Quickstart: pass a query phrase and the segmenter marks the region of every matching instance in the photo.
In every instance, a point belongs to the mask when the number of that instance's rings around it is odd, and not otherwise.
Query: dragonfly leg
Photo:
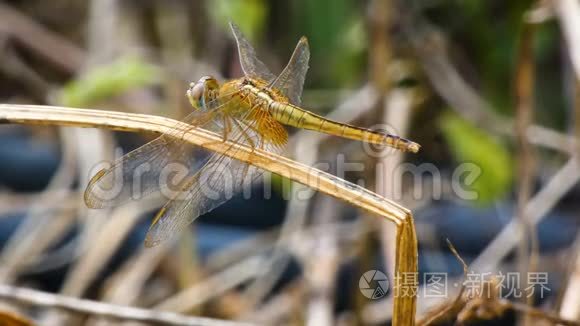
[[[211,141],[206,144],[210,145],[213,145],[221,143],[225,143],[228,139],[228,137],[232,130],[232,126],[230,121],[227,116],[222,114],[221,116],[221,120],[223,124],[223,127],[221,135],[221,140],[219,141]]]
[[[253,144],[252,147],[252,151],[253,153],[256,148],[263,149],[264,142],[264,138],[262,137],[258,137],[258,144],[254,146]],[[248,163],[244,168],[243,175],[242,173],[243,179],[241,180],[245,180],[250,168],[250,166]],[[249,127],[256,132],[258,131],[253,128],[254,127]]]
[[[227,141],[228,134],[230,133],[231,129],[231,123],[229,119],[224,115],[222,120],[224,124],[224,127],[222,137],[223,142]]]
[[[252,101],[251,100],[249,97],[249,92],[248,94],[242,95],[241,99],[242,101],[246,101],[249,106],[252,106]],[[254,108],[252,107],[252,111]]]
[[[236,126],[240,129],[241,135],[246,140],[248,144],[252,149],[252,152],[255,147],[255,144],[252,138],[246,131],[242,125],[241,126],[240,122],[235,119],[232,119],[232,120]]]
[[[256,148],[256,144],[252,138],[240,123],[240,122],[235,119],[232,119],[233,123],[238,127],[241,133],[241,136],[245,138],[247,144],[251,147],[251,151],[253,152]],[[250,164],[247,164],[244,168],[242,172],[242,180],[245,180],[248,174],[250,166]],[[250,125],[248,125],[248,129],[252,129],[255,133],[257,131]],[[258,137],[258,142],[262,143],[262,139],[259,139],[262,137]]]

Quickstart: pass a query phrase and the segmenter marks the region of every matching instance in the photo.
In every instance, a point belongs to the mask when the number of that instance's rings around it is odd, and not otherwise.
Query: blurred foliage
[[[268,12],[268,3],[263,0],[216,0],[208,2],[209,7],[210,5],[209,11],[213,19],[221,25],[229,32],[229,28],[226,28],[229,21],[232,21],[237,24],[250,41],[256,41],[260,33],[265,27],[266,16]]]
[[[305,35],[309,38],[312,53],[311,66],[315,65],[317,74],[313,76],[317,84],[324,84],[324,87],[353,87],[360,84],[362,77],[366,74],[365,65],[367,42],[365,26],[363,22],[365,17],[361,13],[360,3],[352,0],[321,0],[317,1],[299,0],[294,7],[298,9],[294,25],[300,35]]]
[[[416,4],[430,3],[431,5],[422,7],[422,13],[447,35],[453,44],[452,55],[463,72],[493,106],[495,110],[507,115],[513,115],[513,78],[518,40],[526,10],[532,7],[533,2],[528,0],[504,1],[429,1],[417,0]],[[537,110],[548,126],[560,129],[565,126],[565,104],[562,100],[562,83],[560,67],[560,38],[557,23],[553,21],[539,26],[536,33],[534,55],[538,61],[536,67],[538,75],[543,77],[537,80],[537,102],[550,107],[549,114],[544,110]]]
[[[118,60],[109,64],[96,67],[90,70],[79,79],[73,80],[63,87],[59,101],[62,105],[76,107],[90,106],[90,105],[114,96],[121,94],[130,89],[148,85],[153,83],[160,79],[160,71],[154,66],[145,62],[138,58],[134,57],[126,57]]]
[[[512,169],[513,165],[512,158],[508,150],[499,142],[486,133],[454,114],[450,113],[446,113],[441,117],[440,124],[444,136],[456,160],[462,162],[469,162],[474,164],[481,168],[482,175],[470,186],[471,190],[476,191],[478,195],[477,202],[480,204],[485,204],[497,199],[509,191],[513,173]]]

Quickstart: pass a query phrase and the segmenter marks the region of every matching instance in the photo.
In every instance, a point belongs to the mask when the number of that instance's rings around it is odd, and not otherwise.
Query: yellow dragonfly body
[[[277,153],[281,152],[289,137],[283,125],[306,129],[376,144],[382,144],[404,151],[417,152],[421,146],[413,142],[399,137],[330,120],[300,108],[300,99],[310,56],[307,39],[303,37],[298,43],[288,64],[278,76],[274,76],[256,56],[254,49],[234,24],[229,24],[237,42],[240,61],[244,77],[219,84],[215,78],[208,76],[202,77],[197,83],[191,83],[186,95],[195,110],[183,120],[194,128],[203,128],[220,134],[224,140]],[[196,218],[222,204],[261,174],[260,170],[224,155],[200,153],[180,139],[180,134],[187,131],[176,129],[172,133],[163,135],[115,161],[110,168],[99,171],[91,180],[85,191],[85,202],[89,208],[101,208],[115,206],[129,199],[141,198],[156,192],[170,193],[170,199],[153,220],[145,242],[145,246],[153,246],[185,228]],[[175,170],[176,162],[188,169]]]

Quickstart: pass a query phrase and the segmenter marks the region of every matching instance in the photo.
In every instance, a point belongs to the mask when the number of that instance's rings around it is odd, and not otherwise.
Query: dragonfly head
[[[219,85],[217,81],[214,77],[210,76],[204,76],[197,81],[190,83],[189,88],[186,93],[189,100],[192,106],[196,109],[201,110],[210,108],[206,106],[212,101],[216,99],[219,92]]]

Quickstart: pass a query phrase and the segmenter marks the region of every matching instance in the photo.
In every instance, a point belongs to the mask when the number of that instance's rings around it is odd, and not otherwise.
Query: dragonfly
[[[221,141],[247,146],[281,154],[288,139],[288,133],[284,125],[366,142],[385,145],[402,151],[415,153],[419,151],[420,145],[404,138],[331,120],[301,108],[301,97],[306,74],[309,67],[310,51],[306,36],[299,40],[288,63],[279,75],[273,75],[263,62],[259,60],[253,47],[235,24],[229,23],[236,43],[243,76],[220,84],[213,76],[205,76],[189,85],[186,95],[194,110],[181,120],[193,128],[202,128],[216,133],[221,136]],[[90,180],[84,194],[84,201],[89,208],[104,208],[118,206],[135,197],[136,187],[142,198],[169,189],[176,190],[153,219],[145,239],[145,247],[153,247],[187,228],[196,218],[214,209],[242,190],[243,186],[256,180],[263,173],[260,169],[222,154],[205,152],[183,140],[183,133],[188,131],[176,127],[171,131],[126,154],[112,163],[110,167],[97,172]],[[167,167],[179,163],[187,168],[173,172],[173,178],[168,177]],[[115,189],[113,196],[103,196],[110,189]],[[236,151],[237,147],[231,146],[228,151]]]

